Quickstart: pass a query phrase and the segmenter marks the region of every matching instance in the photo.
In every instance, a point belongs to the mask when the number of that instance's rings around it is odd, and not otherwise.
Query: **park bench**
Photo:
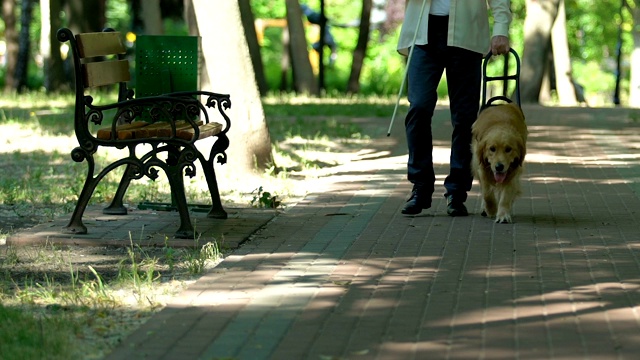
[[[179,214],[180,223],[175,238],[193,238],[196,234],[190,218],[183,179],[185,175],[192,177],[196,174],[196,161],[200,161],[207,183],[212,205],[207,217],[225,220],[227,215],[221,203],[214,167],[214,160],[224,165],[227,159],[225,151],[229,145],[227,134],[230,127],[230,119],[225,112],[231,107],[230,96],[204,91],[182,91],[135,98],[134,93],[127,85],[131,78],[125,47],[121,34],[110,29],[102,32],[75,34],[63,27],[57,33],[58,41],[69,43],[70,55],[73,59],[75,78],[75,104],[74,127],[79,146],[71,151],[71,158],[77,162],[87,161],[88,170],[85,182],[70,220],[64,231],[73,234],[87,234],[87,229],[81,219],[97,185],[108,173],[122,166],[126,167],[111,204],[102,212],[113,215],[127,215],[127,209],[124,205],[123,198],[131,181],[145,177],[156,180],[160,169],[165,171],[171,189],[172,203]],[[122,157],[106,165],[97,172],[95,156],[100,147],[119,149]],[[196,141],[212,137],[208,159],[196,146]],[[117,91],[117,99],[98,105],[96,99],[105,97],[104,87]]]

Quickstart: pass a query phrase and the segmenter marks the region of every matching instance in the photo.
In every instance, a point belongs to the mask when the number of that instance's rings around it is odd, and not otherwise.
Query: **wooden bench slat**
[[[130,79],[129,64],[128,60],[116,60],[112,61],[95,62],[84,64],[82,65],[84,70],[84,84],[85,88],[90,88],[114,84],[122,82],[128,82]]]
[[[78,50],[80,58],[85,58],[127,53],[120,32],[98,32],[94,33],[77,34],[76,39],[78,46]]]
[[[221,132],[222,128],[222,124],[214,122],[213,122],[199,126],[199,135],[198,140],[212,136],[217,134]],[[188,128],[190,129],[181,130],[177,132],[176,137],[186,140],[192,140],[194,136],[195,132],[193,128]]]
[[[168,133],[167,137],[171,135],[172,132],[170,124],[167,122],[157,122],[145,127],[140,129],[136,130],[134,135],[136,139],[151,138],[161,136],[160,133],[162,130],[166,134]],[[191,126],[187,121],[183,120],[179,120],[175,122],[176,128],[187,126]]]
[[[166,126],[158,129],[157,136],[160,137],[168,137],[172,136],[172,131],[171,127],[167,124]],[[179,121],[177,122],[176,123],[176,132],[179,132],[186,129],[193,129],[192,125],[189,123],[185,121]],[[196,122],[197,127],[202,125],[202,121],[201,120]]]
[[[134,130],[149,125],[149,123],[142,121],[138,121],[131,123],[117,126],[116,129],[117,139],[132,139],[134,136]],[[97,139],[108,140],[112,139],[112,126],[107,128],[102,128],[97,131]]]

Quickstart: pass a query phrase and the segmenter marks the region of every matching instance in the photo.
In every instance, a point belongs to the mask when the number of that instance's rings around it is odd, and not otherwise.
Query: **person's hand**
[[[509,38],[505,36],[497,35],[498,36],[494,36],[491,40],[491,51],[493,55],[500,55],[508,53],[510,51],[510,47]]]

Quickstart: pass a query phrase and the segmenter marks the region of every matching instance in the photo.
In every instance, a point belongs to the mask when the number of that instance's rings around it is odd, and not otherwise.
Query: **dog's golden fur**
[[[526,151],[526,144],[528,132],[523,113],[518,105],[512,103],[501,105],[491,106],[481,111],[472,128],[472,166],[474,174],[480,182],[483,199],[483,215],[493,218],[499,223],[510,223],[512,219],[511,211],[514,199],[521,194],[520,182]]]

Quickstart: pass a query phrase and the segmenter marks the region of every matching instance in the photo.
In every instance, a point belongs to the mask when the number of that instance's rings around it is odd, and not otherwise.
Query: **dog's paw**
[[[497,223],[505,224],[512,223],[511,215],[507,213],[503,214],[497,215],[495,221]]]

